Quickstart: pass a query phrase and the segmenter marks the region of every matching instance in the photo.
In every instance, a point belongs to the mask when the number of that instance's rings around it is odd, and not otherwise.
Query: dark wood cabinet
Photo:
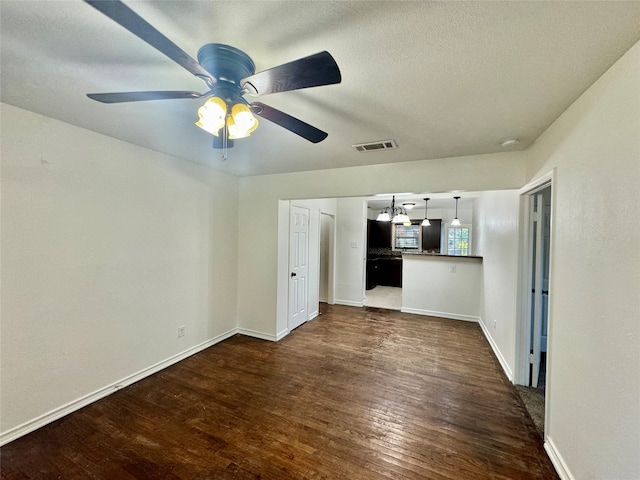
[[[430,219],[431,226],[422,226],[422,250],[426,252],[441,252],[441,219]]]
[[[368,291],[378,285],[385,286],[402,287],[402,257],[380,257],[367,260],[366,285]]]
[[[382,258],[378,259],[380,267],[378,270],[378,279],[377,284],[379,285],[397,287],[402,287],[402,257],[392,257],[390,258]]]
[[[375,220],[368,220],[368,248],[391,248],[391,222],[379,222]]]

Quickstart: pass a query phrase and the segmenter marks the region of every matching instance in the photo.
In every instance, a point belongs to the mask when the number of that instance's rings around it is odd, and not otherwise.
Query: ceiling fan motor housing
[[[234,47],[228,45],[216,43],[210,43],[202,46],[197,53],[197,59],[199,64],[217,79],[239,85],[240,80],[255,73],[255,65],[251,58],[242,51]]]

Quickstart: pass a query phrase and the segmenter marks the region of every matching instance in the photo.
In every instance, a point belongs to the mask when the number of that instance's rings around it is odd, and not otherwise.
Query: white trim
[[[279,341],[290,333],[290,331],[287,327],[280,332],[276,334],[275,341]]]
[[[401,312],[427,316],[431,316],[444,318],[465,321],[476,322],[480,322],[480,317],[476,316],[465,315],[445,312],[440,312],[420,309],[410,308],[401,308]]]
[[[503,369],[509,381],[513,382],[513,373],[509,367],[506,361],[498,347],[491,335],[484,322],[480,321],[479,323],[482,330],[495,355]]]
[[[564,460],[554,443],[552,439],[547,436],[544,447],[555,469],[559,476],[563,480],[575,480]]]
[[[289,329],[284,329],[283,331],[276,335],[266,333],[244,328],[239,328],[238,331],[239,334],[256,338],[269,341],[277,341],[279,336],[282,337],[289,333]]]
[[[314,319],[319,315],[319,311],[317,310],[308,315],[308,317],[307,321],[313,320]]]
[[[513,383],[520,385],[527,384],[529,377],[530,323],[530,314],[531,310],[530,297],[529,259],[530,227],[530,204],[532,195],[549,187],[551,188],[551,210],[550,227],[551,245],[549,263],[549,291],[552,296],[552,282],[554,258],[553,251],[554,240],[556,168],[553,169],[524,186],[519,190],[520,206],[519,247],[518,259],[519,265],[517,303],[516,338]],[[549,308],[547,320],[547,387],[544,394],[547,395],[550,389],[549,385],[550,377],[549,372],[551,367],[552,319],[551,302]],[[545,426],[549,417],[549,402],[545,402]]]
[[[541,176],[532,181],[526,185],[519,189],[519,195],[530,194],[536,193],[539,190],[546,188],[547,184],[552,184],[555,180],[556,167],[555,166],[552,170]]]
[[[238,329],[234,328],[226,332],[155,364],[145,368],[120,380],[108,385],[57,408],[4,432],[0,433],[0,446],[10,442],[80,409],[90,404],[162,370],[182,360],[216,344],[238,333]]]
[[[337,297],[334,301],[334,304],[349,306],[359,307],[363,307],[364,305],[364,301],[356,302],[358,301],[345,300],[337,299]]]

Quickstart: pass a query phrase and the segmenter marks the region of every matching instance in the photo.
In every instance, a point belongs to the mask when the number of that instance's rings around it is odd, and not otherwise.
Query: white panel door
[[[308,319],[307,307],[308,301],[308,274],[309,254],[308,250],[309,238],[309,209],[292,205],[290,216],[290,240],[289,245],[290,263],[289,310],[288,327],[290,331],[298,327]]]

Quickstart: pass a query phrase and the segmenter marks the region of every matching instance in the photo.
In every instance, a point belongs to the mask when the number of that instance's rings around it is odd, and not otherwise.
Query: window
[[[416,250],[420,249],[421,235],[421,225],[409,225],[397,224],[394,225],[393,244],[393,250],[413,249]]]
[[[448,255],[467,256],[469,255],[470,236],[470,227],[459,226],[459,227],[448,227],[447,250]]]

